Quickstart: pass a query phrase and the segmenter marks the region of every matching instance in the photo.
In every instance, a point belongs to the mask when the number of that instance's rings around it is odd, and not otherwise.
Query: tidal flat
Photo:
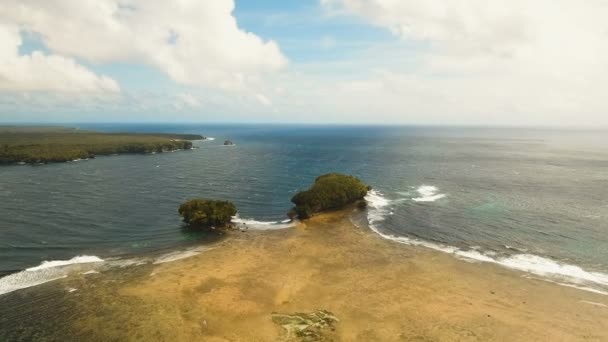
[[[317,216],[290,229],[266,231],[237,231],[195,256],[166,263],[129,266],[93,274],[82,274],[9,294],[0,298],[3,314],[0,323],[0,337],[14,340],[161,341],[496,341],[608,341],[608,296],[558,285],[492,264],[468,262],[423,247],[405,246],[383,239],[366,228],[358,227],[352,223],[350,213],[338,212]],[[301,332],[290,328],[279,319],[301,319],[315,313],[327,313],[336,319]]]

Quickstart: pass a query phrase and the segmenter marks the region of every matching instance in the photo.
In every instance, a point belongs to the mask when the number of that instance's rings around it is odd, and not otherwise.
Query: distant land
[[[56,162],[64,162],[82,159],[92,158],[96,156],[135,153],[153,153],[192,149],[192,140],[205,140],[205,136],[190,134],[145,133],[106,133],[67,127],[25,126],[0,126],[0,164],[42,164]]]

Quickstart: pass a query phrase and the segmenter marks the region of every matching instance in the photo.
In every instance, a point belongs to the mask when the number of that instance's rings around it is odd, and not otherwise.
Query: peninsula
[[[27,164],[44,164],[54,162],[64,162],[81,159],[94,158],[94,156],[134,153],[152,153],[191,149],[193,140],[205,140],[204,136],[192,134],[144,133],[110,133],[82,130],[76,128],[56,127],[0,126],[0,164],[22,163]]]

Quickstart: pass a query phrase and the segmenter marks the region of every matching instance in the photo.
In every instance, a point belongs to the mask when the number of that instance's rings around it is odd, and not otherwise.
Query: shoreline
[[[192,149],[194,141],[204,141],[207,137],[197,134],[167,133],[101,132],[80,130],[76,128],[58,127],[22,127],[0,126],[0,145],[4,146],[0,153],[0,165],[38,165],[86,160],[101,156],[109,156],[119,154],[151,154]]]
[[[166,263],[149,264],[60,279],[44,287],[50,289],[74,289],[61,292],[72,318],[68,331],[74,339],[120,340],[227,341],[264,341],[285,340],[286,331],[272,321],[272,313],[291,314],[326,309],[339,319],[334,329],[321,329],[322,336],[329,340],[359,341],[458,340],[608,340],[608,301],[605,296],[550,283],[544,280],[527,277],[525,273],[488,263],[472,263],[457,259],[451,255],[416,246],[409,246],[388,241],[367,228],[358,228],[351,222],[347,210],[317,216],[290,229],[279,230],[234,232],[226,239],[196,255]]]
[[[478,262],[495,264],[508,269],[520,271],[532,276],[539,277],[546,281],[552,282],[560,285],[577,288],[584,291],[588,291],[608,296],[608,274],[603,270],[591,269],[575,263],[569,263],[563,260],[557,260],[545,255],[529,253],[525,250],[520,250],[504,244],[505,248],[518,253],[505,253],[495,249],[489,249],[478,246],[466,246],[462,247],[411,237],[401,236],[383,232],[379,225],[392,213],[392,201],[387,199],[379,192],[373,190],[366,197],[368,204],[367,222],[370,229],[382,238],[399,244],[411,246],[419,246],[450,255],[459,259],[471,262]]]

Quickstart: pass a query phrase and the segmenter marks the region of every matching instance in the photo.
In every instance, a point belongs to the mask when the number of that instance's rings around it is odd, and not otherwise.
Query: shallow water
[[[79,125],[97,130],[198,133],[217,139],[195,143],[196,150],[150,155],[120,155],[68,163],[39,166],[0,166],[0,272],[7,274],[40,265],[44,260],[69,260],[78,256],[95,256],[105,260],[114,257],[128,258],[164,249],[189,247],[212,238],[207,235],[182,231],[176,209],[181,202],[194,196],[233,200],[239,209],[239,217],[253,224],[283,221],[294,193],[310,184],[316,176],[328,172],[343,172],[356,175],[375,188],[375,200],[385,201],[379,207],[372,205],[368,216],[378,232],[406,243],[416,242],[456,254],[532,271],[557,270],[557,276],[584,278],[581,285],[608,285],[608,205],[608,135],[604,132],[515,129],[411,127],[358,127],[150,125]],[[222,147],[225,138],[234,141],[238,146]],[[6,279],[0,279],[0,287],[5,286]]]
[[[420,248],[408,248],[379,239],[364,226],[366,212],[356,210],[316,218],[294,229],[265,232],[235,232],[225,241],[186,259],[173,262],[178,254],[174,252],[143,260],[137,265],[98,265],[98,273],[82,272],[93,265],[80,263],[81,270],[56,281],[0,296],[0,341],[156,341],[200,341],[217,340],[270,341],[285,340],[284,330],[272,321],[273,313],[309,312],[318,307],[329,311],[339,318],[335,329],[324,329],[323,335],[338,341],[438,340],[528,341],[577,340],[581,339],[604,340],[608,337],[606,297],[583,292],[537,280],[525,279],[520,273],[509,272],[489,264],[477,265],[461,262],[449,256]],[[353,226],[345,215],[349,215],[359,228]]]

